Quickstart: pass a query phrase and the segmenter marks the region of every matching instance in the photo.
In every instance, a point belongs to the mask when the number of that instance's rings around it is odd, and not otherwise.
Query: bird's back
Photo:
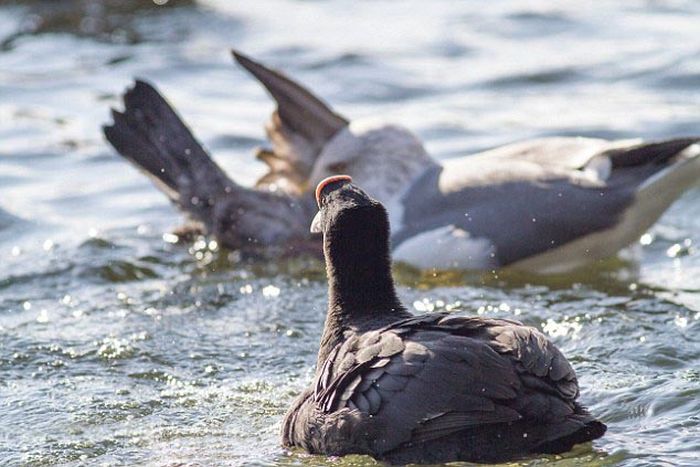
[[[578,387],[574,371],[560,352],[540,332],[511,321],[434,315],[409,318],[382,328],[352,336],[334,350],[318,372],[313,390],[286,418],[294,424],[287,442],[313,451],[336,454],[365,453],[393,462],[442,462],[454,460],[488,461],[512,458],[535,452],[564,452],[574,444],[597,438],[605,432],[605,426],[588,415],[576,402]]]

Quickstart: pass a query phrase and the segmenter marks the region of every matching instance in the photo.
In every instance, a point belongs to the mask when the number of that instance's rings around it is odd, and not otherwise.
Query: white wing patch
[[[416,235],[402,242],[393,252],[393,257],[395,261],[403,262],[418,268],[425,269],[435,268],[440,270],[459,269],[491,269],[497,267],[496,250],[492,242],[486,238],[474,238],[466,231],[453,225],[448,225]]]
[[[592,158],[584,167],[583,173],[594,182],[604,182],[608,180],[612,172],[612,162],[608,156],[599,155]]]

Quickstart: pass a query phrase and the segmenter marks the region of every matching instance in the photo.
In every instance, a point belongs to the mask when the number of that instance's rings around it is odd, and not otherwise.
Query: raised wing
[[[190,129],[160,93],[149,83],[137,79],[132,87],[123,94],[124,108],[123,112],[112,109],[113,124],[102,127],[106,138],[122,156],[131,162],[154,181],[159,188],[169,197],[171,201],[200,221],[211,225],[211,216],[210,207],[214,205],[217,198],[224,196],[238,189],[237,185],[230,179],[209,155],[193,135]]]
[[[257,186],[270,188],[274,186],[290,194],[299,194],[307,190],[307,180],[315,161],[325,144],[340,130],[348,125],[348,120],[332,111],[328,106],[302,86],[276,71],[272,70],[234,50],[233,55],[237,62],[260,81],[277,103],[277,107],[266,127],[266,131],[272,145],[272,150],[261,149],[256,156],[268,165],[269,172],[257,182]]]

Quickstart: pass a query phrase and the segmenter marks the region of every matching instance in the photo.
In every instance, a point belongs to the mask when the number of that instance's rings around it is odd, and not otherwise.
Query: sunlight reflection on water
[[[380,116],[416,130],[437,157],[446,158],[523,138],[553,135],[659,138],[699,133],[700,57],[697,37],[698,3],[690,1],[602,1],[587,10],[574,3],[500,1],[488,7],[470,2],[365,2],[272,0],[267,2],[173,1],[161,9],[148,2],[66,0],[61,2],[3,2],[0,11],[0,411],[0,465],[177,463],[269,465],[375,465],[369,458],[353,456],[338,461],[288,452],[278,446],[279,423],[290,401],[311,378],[326,303],[322,264],[309,260],[248,267],[207,238],[180,245],[171,231],[181,218],[149,181],[112,152],[99,133],[119,93],[138,75],[157,83],[220,163],[239,183],[250,184],[265,169],[251,158],[253,148],[265,142],[262,126],[273,106],[255,81],[232,65],[228,47],[238,47],[303,81],[348,117]],[[569,276],[538,278],[506,271],[495,274],[421,273],[397,265],[401,298],[418,313],[442,311],[519,319],[546,332],[573,362],[579,374],[584,402],[610,426],[608,434],[592,446],[581,446],[566,455],[536,459],[524,465],[691,465],[696,461],[700,423],[700,351],[696,337],[700,328],[700,192],[694,190],[681,199],[631,253]]]

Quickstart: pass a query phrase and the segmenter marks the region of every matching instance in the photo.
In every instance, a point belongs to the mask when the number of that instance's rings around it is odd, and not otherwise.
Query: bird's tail
[[[656,156],[651,163],[653,172],[639,185],[638,196],[650,191],[654,194],[657,189],[673,192],[677,198],[689,187],[700,181],[700,138],[686,138],[657,143],[653,143],[647,146],[654,148],[658,145]]]
[[[618,169],[640,167],[655,167],[658,169],[671,164],[678,162],[678,159],[683,157],[682,153],[692,145],[700,143],[700,137],[686,137],[653,142],[642,143],[624,147],[610,149],[603,154],[610,158],[613,170]]]
[[[612,172],[609,183],[633,184],[635,188],[635,200],[625,216],[624,222],[629,224],[628,231],[643,232],[652,226],[674,201],[690,188],[700,182],[700,137],[668,140],[654,143],[641,144],[635,147],[615,150],[608,154],[612,163]]]
[[[207,225],[211,220],[211,208],[218,197],[224,196],[238,187],[209,156],[187,126],[168,103],[153,86],[141,80],[136,80],[134,86],[126,91],[123,96],[124,108],[123,112],[112,110],[113,123],[102,128],[107,139],[120,154],[134,164],[154,181],[157,186],[179,207],[195,219]]]
[[[591,441],[599,438],[603,436],[607,430],[607,426],[605,424],[591,416],[586,409],[576,403],[575,413],[572,414],[563,422],[550,428],[550,436],[548,440],[536,446],[532,451],[534,453],[554,454],[569,451],[575,445]]]

